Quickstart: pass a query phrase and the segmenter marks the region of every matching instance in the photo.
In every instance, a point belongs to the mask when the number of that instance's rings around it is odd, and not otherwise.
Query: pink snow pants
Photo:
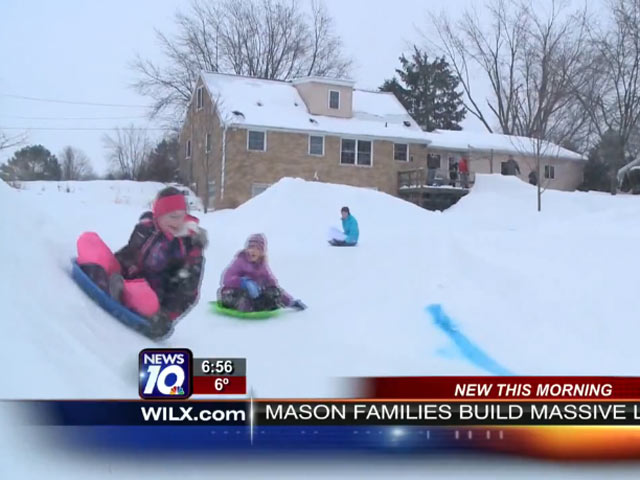
[[[79,265],[83,265],[92,264],[101,266],[106,272],[109,277],[115,273],[121,273],[121,267],[116,258],[109,248],[97,234],[93,232],[85,232],[77,239],[77,261]],[[146,317],[149,317],[157,313],[160,308],[158,297],[145,279],[134,279],[132,280],[125,280],[121,299],[123,304],[129,308]]]

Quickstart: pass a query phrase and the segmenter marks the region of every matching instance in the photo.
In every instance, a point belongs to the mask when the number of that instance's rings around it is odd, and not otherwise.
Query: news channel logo
[[[144,399],[165,399],[176,400],[189,398],[192,394],[192,367],[193,353],[188,349],[144,349],[139,354],[139,396]]]

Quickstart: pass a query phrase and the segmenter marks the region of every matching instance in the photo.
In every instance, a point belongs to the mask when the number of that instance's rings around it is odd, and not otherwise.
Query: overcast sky
[[[174,15],[177,10],[189,8],[188,0],[125,0],[91,1],[69,0],[0,0],[0,129],[13,134],[28,129],[28,143],[40,143],[57,155],[66,144],[82,149],[89,155],[98,173],[104,173],[107,165],[101,137],[114,128],[132,123],[147,127],[159,127],[144,118],[145,106],[151,102],[129,88],[136,77],[128,65],[137,53],[149,58],[161,59],[161,53],[154,36],[154,27],[166,33],[174,31]],[[377,88],[384,79],[392,76],[400,54],[409,50],[413,42],[422,42],[416,28],[425,26],[428,11],[448,10],[453,13],[462,11],[472,0],[325,0],[347,51],[356,61],[353,76],[360,88]],[[482,130],[478,122],[469,119],[463,124],[467,129]],[[163,132],[153,129],[153,135],[160,136]],[[88,105],[79,103],[108,104],[112,105]],[[32,97],[38,100],[16,97]]]

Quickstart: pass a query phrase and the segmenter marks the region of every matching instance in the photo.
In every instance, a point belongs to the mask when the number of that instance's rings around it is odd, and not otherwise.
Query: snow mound
[[[386,194],[372,190],[285,178],[239,208],[201,215],[201,225],[208,230],[210,239],[199,304],[183,319],[166,346],[190,348],[197,356],[247,357],[249,382],[258,397],[319,397],[340,395],[333,379],[344,376],[389,375],[470,375],[487,373],[462,355],[424,310],[426,306],[439,303],[455,325],[500,364],[516,374],[637,374],[639,362],[635,272],[640,268],[640,260],[629,247],[640,242],[640,204],[635,197],[547,191],[543,197],[543,213],[536,212],[535,188],[512,177],[479,176],[477,187],[450,210],[440,213],[430,212]],[[0,236],[0,303],[5,324],[2,362],[24,359],[4,379],[13,397],[129,398],[137,396],[136,354],[152,344],[112,319],[83,294],[69,277],[69,259],[75,255],[75,241],[82,231],[96,231],[114,251],[125,244],[145,205],[115,203],[113,193],[98,182],[84,192],[62,194],[53,183],[38,191],[20,191],[0,183],[4,225],[10,226],[10,235]],[[267,322],[243,322],[211,314],[207,301],[215,299],[221,275],[250,233],[267,233],[270,266],[284,288],[309,306],[308,310],[285,315]],[[357,248],[332,248],[326,242],[327,228],[340,225],[340,207],[348,205],[360,224],[361,238]],[[24,380],[38,377],[41,383]]]
[[[125,180],[96,180],[94,181],[30,181],[16,182],[18,188],[40,195],[56,193],[69,196],[75,201],[85,202],[89,204],[103,203],[127,205],[144,208],[149,208],[158,191],[167,186],[172,185],[187,193],[187,200],[191,210],[203,211],[201,200],[188,188],[178,184],[165,184],[158,182],[140,182]]]
[[[242,227],[242,233],[247,235],[255,231],[261,231],[274,238],[288,239],[287,244],[294,240],[301,245],[311,243],[325,243],[327,230],[333,226],[341,228],[341,208],[347,205],[359,224],[362,235],[361,247],[383,241],[394,241],[398,236],[398,232],[411,228],[418,223],[423,224],[425,218],[433,217],[437,215],[390,195],[370,189],[308,181],[292,178],[284,178],[259,195],[240,206],[233,212],[234,224]],[[371,227],[375,227],[376,235],[370,235]]]

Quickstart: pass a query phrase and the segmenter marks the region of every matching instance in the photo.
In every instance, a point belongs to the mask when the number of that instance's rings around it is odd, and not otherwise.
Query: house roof
[[[309,132],[321,134],[335,134],[345,136],[378,137],[422,143],[429,143],[424,133],[403,107],[393,94],[353,89],[353,118],[342,118],[309,114],[305,103],[292,82],[259,79],[232,75],[212,73],[203,73],[202,77],[213,100],[217,104],[222,123],[227,125]],[[404,121],[409,122],[409,126],[404,125]]]
[[[295,85],[297,84],[310,83],[316,82],[339,86],[352,87],[355,85],[355,81],[348,79],[336,78],[313,76],[304,77],[293,79],[291,83]]]
[[[269,129],[346,136],[369,137],[427,144],[431,147],[456,151],[480,150],[506,153],[535,155],[537,146],[534,139],[500,134],[463,131],[437,130],[433,132],[424,132],[392,93],[353,89],[352,118],[344,118],[310,114],[303,100],[293,82],[261,79],[236,75],[202,72],[202,79],[218,109],[221,122],[228,126],[241,126],[246,128]],[[574,160],[585,160],[584,156],[545,141],[540,144],[540,154]]]
[[[574,160],[587,160],[584,156],[547,141],[538,141],[532,138],[492,133],[485,133],[465,131],[441,130],[436,130],[432,132],[425,132],[430,141],[430,148],[437,148],[457,150],[470,150],[491,151],[503,153],[535,156],[538,151],[541,156],[552,157]]]

